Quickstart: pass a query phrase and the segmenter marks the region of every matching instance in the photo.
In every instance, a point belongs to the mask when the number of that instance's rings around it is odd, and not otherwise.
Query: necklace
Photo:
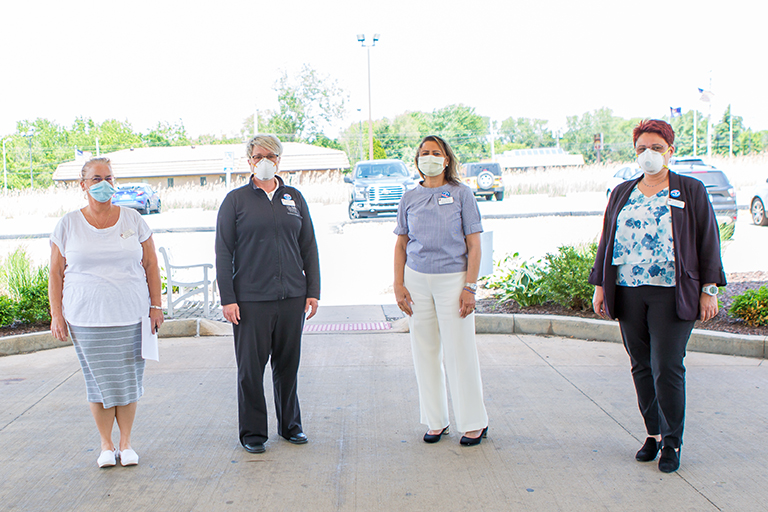
[[[642,183],[648,188],[655,188],[666,183],[666,179],[663,180],[656,184],[652,185],[647,182],[645,178],[643,178]]]
[[[111,209],[107,213],[106,218],[104,222],[98,222],[98,221],[92,210],[89,209],[88,214],[92,222],[89,222],[98,229],[105,229],[110,222],[112,215],[113,208],[109,208]]]

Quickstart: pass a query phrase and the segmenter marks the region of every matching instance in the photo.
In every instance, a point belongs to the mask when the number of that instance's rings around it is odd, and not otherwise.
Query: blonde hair
[[[84,181],[88,171],[88,169],[97,164],[104,164],[108,166],[111,173],[112,171],[111,162],[109,158],[105,157],[96,157],[87,161],[82,168],[81,173],[80,180]]]
[[[249,140],[246,146],[246,156],[250,159],[252,155],[252,151],[254,146],[262,147],[271,151],[276,155],[281,156],[283,151],[283,147],[279,139],[275,135],[269,134],[258,134]]]

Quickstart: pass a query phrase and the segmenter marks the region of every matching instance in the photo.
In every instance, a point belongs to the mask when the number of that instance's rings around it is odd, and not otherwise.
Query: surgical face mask
[[[115,194],[115,189],[108,181],[104,180],[92,186],[88,189],[88,193],[97,201],[101,203],[105,203]]]
[[[259,163],[254,166],[254,173],[257,179],[263,181],[267,181],[273,179],[275,175],[277,168],[275,164],[270,160],[266,158],[262,158]]]
[[[637,163],[644,172],[651,175],[656,174],[662,170],[665,165],[664,154],[651,150],[653,149],[648,148],[637,157]]]
[[[445,167],[445,159],[446,158],[428,155],[426,156],[418,156],[418,168],[425,176],[437,176],[441,174]]]

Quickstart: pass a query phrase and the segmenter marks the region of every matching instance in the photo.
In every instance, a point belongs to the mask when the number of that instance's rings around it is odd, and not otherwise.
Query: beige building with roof
[[[251,173],[244,144],[133,148],[102,154],[111,160],[115,177],[122,182],[146,182],[157,189],[184,185],[203,185],[226,181],[228,167],[232,181],[246,179]],[[302,182],[306,177],[336,173],[350,167],[347,155],[343,151],[301,143],[283,142],[284,149],[279,166],[281,175],[289,174],[293,183]],[[78,181],[84,161],[70,161],[58,165],[53,175],[54,182],[67,184]]]

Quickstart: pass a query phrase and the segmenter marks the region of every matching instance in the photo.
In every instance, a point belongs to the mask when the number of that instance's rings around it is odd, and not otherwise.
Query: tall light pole
[[[379,33],[373,35],[373,39],[370,45],[365,44],[365,34],[358,34],[357,39],[367,50],[368,78],[368,88],[369,110],[369,159],[374,160],[373,151],[373,135],[372,120],[371,97],[371,84],[370,61],[370,48],[374,46],[379,39]]]
[[[29,142],[29,158],[30,180],[30,186],[32,189],[34,184],[33,179],[32,156],[32,138],[35,132],[33,128],[27,131],[23,136],[28,138]]]
[[[3,166],[4,188],[4,193],[7,193],[7,178],[6,155],[6,141],[5,137],[2,141],[3,159]]]
[[[363,160],[363,149],[362,136],[363,138],[362,131],[362,126],[361,109],[357,109],[358,114],[359,126],[359,160]]]

